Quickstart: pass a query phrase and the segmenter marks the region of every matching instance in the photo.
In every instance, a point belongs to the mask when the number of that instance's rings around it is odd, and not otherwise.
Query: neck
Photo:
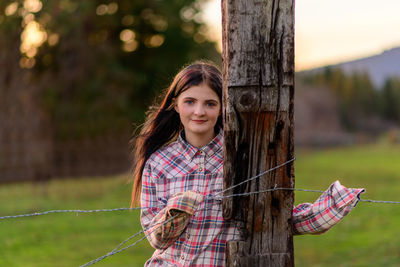
[[[187,142],[193,146],[199,148],[200,148],[208,144],[216,135],[214,132],[209,133],[211,134],[203,135],[199,135],[191,133],[186,133],[185,131],[185,137]]]

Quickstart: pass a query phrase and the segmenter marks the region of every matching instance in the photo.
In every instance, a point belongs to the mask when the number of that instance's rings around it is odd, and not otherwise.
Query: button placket
[[[204,165],[205,159],[204,152],[201,150],[199,150],[200,157],[199,158],[198,170],[201,172],[204,170]]]

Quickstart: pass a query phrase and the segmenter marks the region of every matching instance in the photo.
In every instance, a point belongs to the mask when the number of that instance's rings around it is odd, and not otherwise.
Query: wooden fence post
[[[225,142],[224,147],[224,187],[227,188],[259,173],[294,158],[293,129],[294,69],[294,0],[222,0],[223,40],[224,111],[223,109]],[[245,197],[225,198],[223,203],[224,217],[233,220],[238,226],[242,241],[230,241],[227,245],[227,266],[294,266],[292,230],[293,191],[275,191],[267,193],[254,194]],[[293,162],[279,169],[225,193],[225,195],[263,190],[278,187],[294,187],[294,173]]]

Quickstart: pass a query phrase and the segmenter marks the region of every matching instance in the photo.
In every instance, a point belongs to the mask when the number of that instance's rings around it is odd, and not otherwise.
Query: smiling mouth
[[[192,120],[193,122],[198,123],[203,123],[207,121],[205,120]]]

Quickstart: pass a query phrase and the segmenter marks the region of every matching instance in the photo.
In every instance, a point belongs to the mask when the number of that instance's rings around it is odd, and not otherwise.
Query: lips
[[[196,123],[201,124],[206,122],[206,120],[191,120]]]

